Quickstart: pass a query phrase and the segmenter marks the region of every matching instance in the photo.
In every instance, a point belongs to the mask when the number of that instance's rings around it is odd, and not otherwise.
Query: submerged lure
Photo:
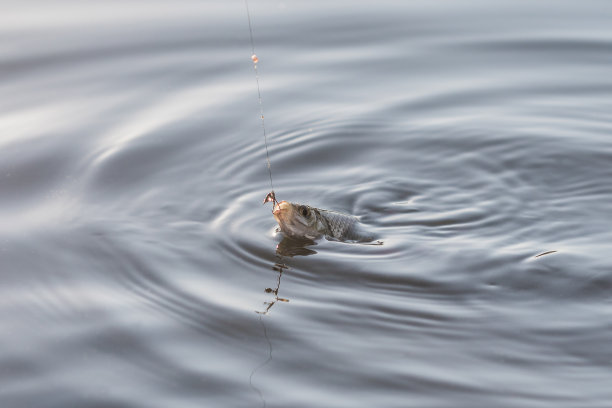
[[[288,236],[295,238],[317,239],[323,236],[333,240],[360,242],[370,242],[374,240],[372,234],[364,230],[357,217],[333,211],[315,208],[307,205],[303,205],[284,201],[278,202],[275,197],[273,190],[265,198],[264,203],[271,201],[274,203],[273,214],[280,227],[281,231]]]

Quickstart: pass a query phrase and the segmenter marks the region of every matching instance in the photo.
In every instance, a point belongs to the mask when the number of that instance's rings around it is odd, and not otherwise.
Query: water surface
[[[323,241],[307,247],[283,240],[263,199],[269,188],[245,8],[242,1],[113,1],[98,3],[61,1],[5,1],[0,26],[0,191],[0,315],[2,329],[0,405],[8,407],[492,407],[607,407],[612,399],[612,302],[612,212],[612,75],[612,9],[608,2],[524,1],[297,2],[257,1],[250,2],[276,197],[353,214],[378,233],[382,247]]]

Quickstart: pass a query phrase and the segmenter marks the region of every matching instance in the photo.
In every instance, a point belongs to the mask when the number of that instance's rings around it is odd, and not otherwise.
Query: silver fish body
[[[325,210],[285,201],[282,201],[274,206],[273,214],[284,234],[294,238],[301,238],[316,239],[323,236],[333,240],[359,242],[369,242],[374,240],[373,235],[364,229],[360,223],[357,217],[333,211]]]

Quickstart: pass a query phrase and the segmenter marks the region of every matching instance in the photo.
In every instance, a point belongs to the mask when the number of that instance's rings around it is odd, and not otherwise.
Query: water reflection
[[[285,258],[291,258],[295,256],[306,256],[318,253],[314,250],[307,247],[310,246],[317,245],[315,241],[308,239],[295,239],[284,236],[278,244],[276,248],[276,261],[271,269],[278,272],[275,288],[269,287],[265,289],[265,292],[274,296],[272,300],[268,301],[264,301],[264,310],[256,310],[255,312],[262,315],[267,315],[273,306],[278,302],[289,302],[289,299],[283,298],[278,296],[282,277],[284,271],[291,268],[285,263]]]
[[[253,384],[253,378],[259,369],[267,365],[271,362],[273,358],[272,353],[273,351],[272,344],[268,335],[267,330],[262,318],[263,313],[259,315],[259,320],[262,327],[263,333],[267,343],[268,347],[268,354],[267,358],[263,361],[251,371],[249,378],[249,385],[251,389],[255,391],[258,395],[261,401],[264,408],[266,407],[266,401],[264,397],[263,393],[258,387]],[[280,283],[280,277],[279,280]]]
[[[264,301],[264,309],[259,311],[257,309],[255,312],[262,315],[267,315],[272,307],[278,302],[289,302],[289,299],[279,297],[278,294],[280,287],[281,280],[283,271],[286,269],[289,269],[289,267],[282,263],[278,262],[274,264],[273,269],[279,272],[277,276],[277,279],[275,288],[266,288],[265,291],[267,293],[272,293],[274,296],[273,300],[269,301]]]
[[[278,244],[276,248],[276,255],[281,259],[284,257],[305,256],[312,255],[318,253],[314,250],[307,247],[317,245],[315,241],[305,238],[302,239],[290,238],[284,235],[282,239]]]
[[[268,346],[268,357],[253,369],[249,377],[249,385],[258,395],[264,408],[267,406],[263,393],[258,387],[253,384],[253,378],[258,370],[269,364],[272,360],[273,347],[265,324],[262,318],[270,313],[273,306],[279,302],[288,303],[290,299],[278,297],[282,276],[284,271],[291,268],[285,262],[285,258],[291,258],[295,256],[306,256],[318,253],[307,246],[317,245],[313,240],[307,239],[296,239],[283,236],[276,248],[276,261],[271,269],[278,272],[275,288],[266,288],[265,292],[274,296],[272,300],[263,302],[264,306],[263,310],[254,311],[259,315],[259,321],[262,327],[263,334]]]

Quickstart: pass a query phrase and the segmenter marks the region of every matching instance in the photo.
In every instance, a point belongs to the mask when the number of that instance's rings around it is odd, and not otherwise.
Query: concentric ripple
[[[354,215],[375,232],[382,246],[288,239],[277,232],[270,205],[260,204],[270,189],[246,12],[243,2],[158,1],[82,2],[59,0],[51,3],[5,1],[0,29],[0,159],[0,315],[4,329],[0,354],[0,406],[5,407],[371,407],[607,407],[612,398],[610,327],[612,160],[612,75],[612,18],[608,2],[527,1],[379,2],[249,2],[276,197]]]

